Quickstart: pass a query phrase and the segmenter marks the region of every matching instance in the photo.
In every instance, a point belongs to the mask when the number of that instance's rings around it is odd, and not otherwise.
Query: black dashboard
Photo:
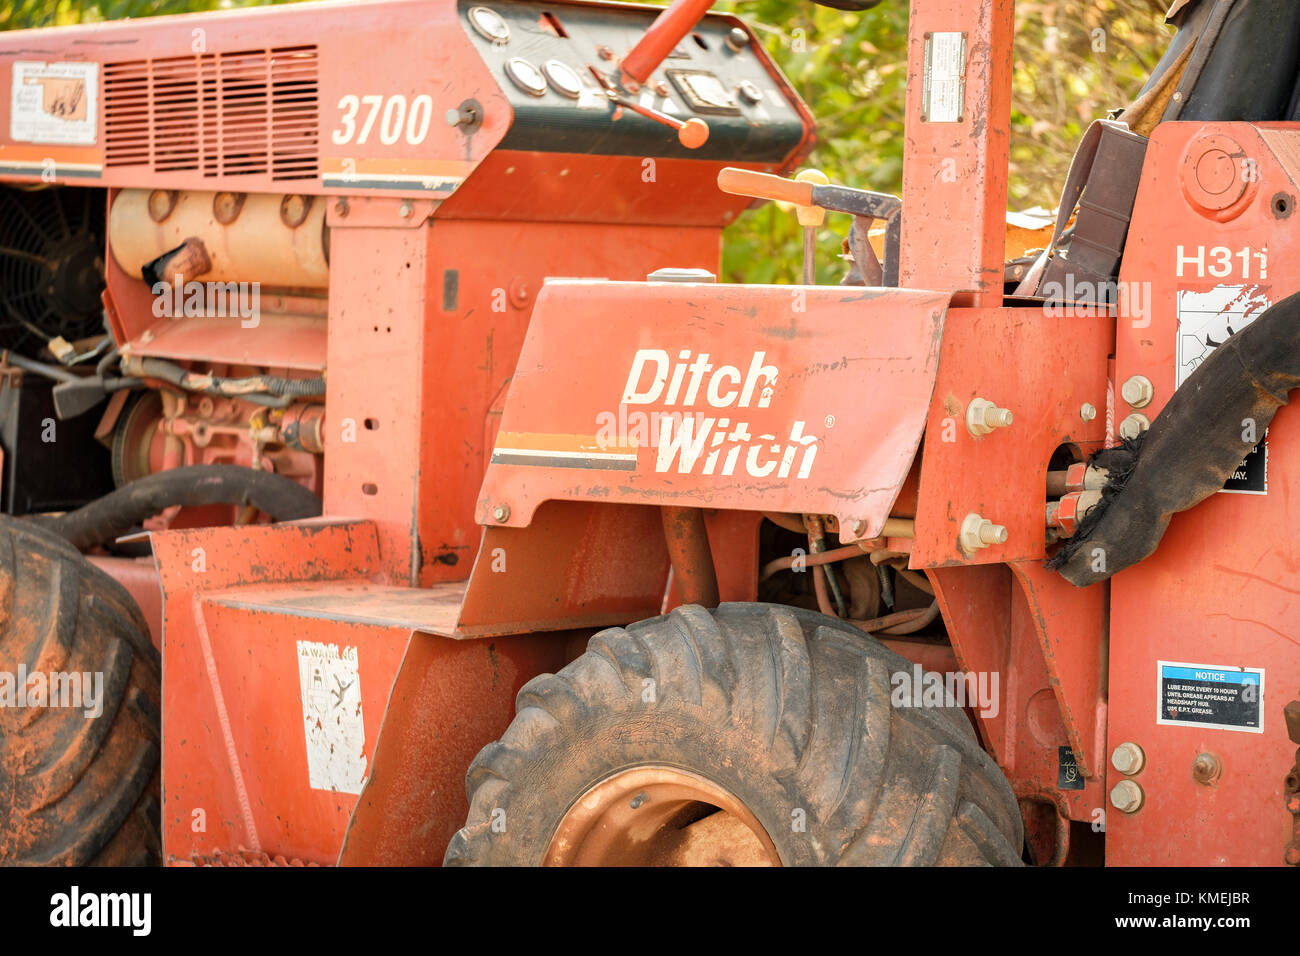
[[[618,92],[644,106],[684,121],[697,117],[710,125],[709,140],[699,149],[685,149],[672,128],[613,103],[592,71],[594,67],[614,87],[618,82],[618,61],[639,41],[660,11],[654,8],[591,4],[462,2],[459,7],[463,25],[511,104],[516,119],[499,148],[510,150],[772,162],[785,159],[804,137],[804,121],[794,101],[769,70],[766,52],[756,48],[752,36],[730,17],[706,14],[635,93]]]

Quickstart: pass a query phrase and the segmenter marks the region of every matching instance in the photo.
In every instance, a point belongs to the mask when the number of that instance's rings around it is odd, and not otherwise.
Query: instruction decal
[[[297,648],[309,781],[312,789],[359,794],[366,774],[365,737],[359,679],[358,648],[298,640]]]
[[[1178,335],[1176,354],[1175,387],[1179,387],[1214,350],[1248,325],[1272,305],[1271,299],[1255,284],[1221,285],[1207,292],[1179,291],[1177,302]],[[1264,434],[1243,459],[1223,487],[1223,492],[1267,495],[1267,442]]]
[[[1264,669],[1158,661],[1158,701],[1157,724],[1259,733],[1263,732]]]
[[[933,32],[925,35],[923,89],[923,122],[954,123],[962,121],[964,112],[965,80],[967,52],[966,34],[959,32]]]
[[[53,62],[15,61],[12,66],[10,116],[10,138],[16,142],[58,145],[96,145],[96,134],[99,64],[86,62]]]

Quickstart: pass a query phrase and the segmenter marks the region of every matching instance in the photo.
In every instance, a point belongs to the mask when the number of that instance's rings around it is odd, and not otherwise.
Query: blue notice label
[[[1245,668],[1160,661],[1158,665],[1158,701],[1157,724],[1195,726],[1202,728],[1262,733],[1264,671],[1260,668]]]

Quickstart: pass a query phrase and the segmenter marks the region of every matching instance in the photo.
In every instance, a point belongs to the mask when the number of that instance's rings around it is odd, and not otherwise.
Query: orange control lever
[[[731,194],[787,202],[802,206],[813,206],[813,183],[787,179],[775,175],[727,166],[719,172],[717,181],[719,190]]]
[[[696,149],[705,144],[711,131],[706,122],[698,118],[693,118],[683,121],[652,108],[646,107],[628,98],[619,95],[607,79],[594,67],[588,67],[591,74],[612,102],[671,128],[676,131],[678,140],[685,148]]]
[[[707,141],[710,131],[707,123],[697,117],[683,121],[653,109],[644,106],[622,97],[612,96],[614,102],[676,130],[678,139],[682,146],[689,149],[699,148]]]
[[[704,15],[714,0],[676,0],[660,14],[642,38],[625,56],[621,64],[621,73],[625,88],[633,90],[647,81],[651,74]]]

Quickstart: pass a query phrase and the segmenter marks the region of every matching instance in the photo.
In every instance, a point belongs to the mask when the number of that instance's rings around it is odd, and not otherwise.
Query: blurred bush
[[[1076,146],[1088,124],[1112,108],[1125,106],[1138,92],[1174,32],[1163,23],[1168,0],[1017,0],[1009,195],[1009,208],[1054,207]],[[907,2],[889,0],[866,12],[850,13],[789,0],[725,0],[714,8],[735,13],[751,24],[818,120],[817,143],[807,163],[825,172],[833,182],[898,194],[901,190],[906,72]],[[727,229],[723,273],[730,282],[798,282],[802,244],[793,215],[770,204],[747,213]],[[850,220],[833,214],[819,235],[818,282],[838,282],[844,270],[835,257]]]
[[[1077,142],[1089,122],[1132,100],[1173,33],[1163,22],[1167,0],[1017,0],[1009,207],[1054,206]],[[906,53],[907,1],[888,0],[868,12],[852,13],[817,6],[806,0],[719,0],[714,9],[736,13],[751,24],[818,120],[817,144],[807,163],[824,171],[834,182],[894,193],[901,191]],[[723,277],[729,281],[791,282],[800,274],[801,238],[792,214],[770,204],[744,214],[725,231]],[[0,12],[0,30],[257,5],[243,0],[10,0]],[[837,282],[843,270],[836,256],[848,225],[847,217],[831,216],[819,236],[818,282]]]

